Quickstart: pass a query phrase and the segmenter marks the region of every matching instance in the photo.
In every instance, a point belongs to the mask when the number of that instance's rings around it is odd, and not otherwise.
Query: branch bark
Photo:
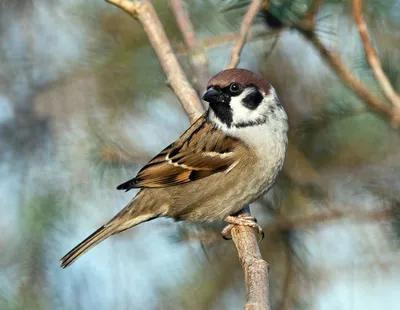
[[[166,75],[168,84],[173,90],[189,118],[192,123],[205,111],[196,92],[187,79],[173,51],[170,43],[164,31],[160,21],[150,1],[133,2],[128,0],[107,0],[105,1],[120,8],[139,21],[144,29],[153,48]]]
[[[269,283],[268,278],[269,274],[269,270],[267,262],[263,260],[259,248],[256,234],[254,230],[250,227],[235,225],[232,229],[231,233],[233,242],[237,250],[240,262],[244,273],[247,297],[247,299],[244,310],[270,310],[269,297]],[[239,213],[242,214],[251,215],[249,206],[247,206]]]
[[[268,266],[267,262],[263,260],[258,246],[258,242],[253,229],[249,227],[235,225],[231,232],[233,241],[238,253],[241,265],[244,272],[247,296],[247,300],[244,309],[247,310],[269,310],[270,308],[269,299]],[[248,205],[242,211],[242,212],[250,215],[250,211]]]
[[[362,0],[353,0],[353,13],[358,30],[361,38],[363,42],[363,45],[367,60],[376,79],[380,85],[386,97],[392,104],[394,111],[394,121],[400,121],[400,97],[391,85],[390,81],[383,70],[380,60],[375,50],[371,41],[367,26],[363,16],[362,9]]]
[[[253,0],[250,5],[248,10],[245,15],[242,21],[238,38],[235,42],[231,52],[231,57],[227,68],[236,68],[240,61],[240,55],[242,51],[244,45],[246,41],[249,29],[255,17],[258,13],[262,5],[267,6],[268,4],[266,0],[263,1],[259,0]]]
[[[208,58],[204,49],[197,39],[193,26],[186,12],[181,0],[170,0],[170,5],[174,14],[179,28],[182,34],[184,41],[186,47],[189,55],[189,60],[192,68],[195,73],[193,79],[195,88],[200,95],[205,91],[209,78],[209,67]]]

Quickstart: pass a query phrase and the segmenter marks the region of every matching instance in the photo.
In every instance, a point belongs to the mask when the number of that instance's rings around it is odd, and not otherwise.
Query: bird
[[[69,266],[84,253],[110,236],[122,232],[139,224],[161,217],[167,217],[175,220],[198,223],[222,220],[228,223],[222,232],[223,238],[230,239],[230,229],[235,225],[245,225],[253,228],[261,234],[262,230],[255,218],[248,215],[235,216],[244,206],[255,201],[272,187],[284,163],[288,140],[288,117],[272,85],[260,75],[247,69],[234,68],[221,71],[211,78],[202,99],[209,103],[208,109],[174,142],[168,146],[146,164],[134,178],[118,186],[118,190],[140,189],[136,196],[115,216],[74,248],[61,259],[61,268]]]

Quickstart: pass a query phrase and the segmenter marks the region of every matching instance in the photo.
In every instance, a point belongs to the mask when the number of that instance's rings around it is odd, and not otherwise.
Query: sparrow
[[[124,231],[139,224],[160,217],[169,217],[178,221],[199,222],[225,220],[229,225],[221,232],[227,239],[232,225],[246,225],[262,232],[255,219],[249,216],[235,216],[245,205],[254,201],[269,190],[274,183],[283,164],[287,148],[287,134],[288,128],[287,115],[273,87],[261,76],[248,70],[235,68],[222,71],[212,77],[202,98],[210,104],[208,110],[201,116],[173,143],[169,145],[143,167],[134,178],[118,186],[118,190],[140,189],[136,196],[114,217],[79,244],[61,259],[61,267],[65,268],[87,251],[110,236]]]

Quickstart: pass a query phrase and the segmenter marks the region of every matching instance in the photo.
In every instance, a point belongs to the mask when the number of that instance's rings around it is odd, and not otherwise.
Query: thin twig
[[[206,53],[204,49],[197,39],[193,26],[186,12],[181,0],[170,0],[170,4],[171,8],[183,37],[185,45],[189,54],[189,60],[192,68],[195,74],[193,79],[194,81],[195,88],[200,95],[205,91],[209,78],[209,67],[208,58]]]
[[[253,0],[250,5],[249,8],[244,17],[240,29],[239,36],[236,41],[232,49],[231,53],[231,57],[227,68],[236,68],[240,61],[240,55],[244,45],[245,44],[249,29],[253,21],[261,7],[262,4],[266,5],[260,0]],[[264,0],[264,2],[268,2],[266,1]]]
[[[380,85],[386,97],[392,104],[395,112],[393,122],[400,122],[400,97],[391,85],[390,81],[385,73],[382,68],[381,62],[374,48],[369,35],[367,26],[363,16],[362,9],[362,0],[353,0],[353,13],[358,30],[362,40],[364,49],[366,56],[368,62],[376,79]]]
[[[314,31],[315,27],[315,17],[322,3],[322,0],[314,0],[309,12],[306,16],[308,20],[307,24],[301,22],[292,27],[296,29],[314,46],[319,53],[347,86],[351,87],[356,94],[369,105],[369,107],[391,120],[394,120],[393,114],[390,108],[379,98],[370,92],[370,90],[346,67],[338,55],[335,55],[329,51],[319,39]],[[310,25],[310,21],[314,24]]]
[[[140,22],[144,29],[153,48],[156,53],[163,70],[167,77],[167,81],[179,100],[192,123],[205,111],[200,100],[195,91],[187,79],[174,53],[167,37],[156,13],[150,1],[133,2],[128,0],[107,0],[105,1],[122,9]]]

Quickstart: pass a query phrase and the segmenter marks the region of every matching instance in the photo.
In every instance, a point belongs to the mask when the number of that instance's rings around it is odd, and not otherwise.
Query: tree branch
[[[394,122],[400,122],[400,96],[396,92],[392,86],[388,78],[382,68],[380,60],[374,48],[369,35],[367,26],[362,13],[362,0],[353,0],[353,13],[358,30],[362,40],[364,49],[366,56],[368,62],[376,79],[380,85],[386,97],[392,104],[394,111]]]
[[[335,55],[328,51],[321,41],[314,35],[305,37],[311,42],[321,55],[327,62],[330,66],[347,85],[351,87],[360,98],[364,101],[374,110],[386,117],[392,119],[392,112],[383,101],[369,91],[368,87],[363,84],[343,63],[339,56]]]
[[[244,44],[245,44],[249,29],[255,17],[258,13],[260,9],[262,4],[266,6],[268,1],[264,0],[263,4],[261,0],[253,0],[250,5],[248,10],[243,19],[240,29],[239,36],[233,46],[231,53],[231,57],[227,68],[236,68],[240,61],[240,55],[242,51]]]
[[[247,296],[246,304],[244,310],[270,310],[269,299],[268,266],[267,262],[262,259],[258,244],[257,238],[255,232],[252,228],[245,226],[235,225],[232,229],[231,233],[233,242],[237,250],[242,268],[244,273]],[[238,214],[246,214],[247,216],[251,215],[249,206],[247,206]]]
[[[345,66],[340,57],[330,52],[318,38],[314,30],[315,28],[315,15],[317,14],[322,2],[321,0],[314,0],[310,10],[312,12],[306,15],[308,22],[304,23],[301,22],[294,26],[316,49],[319,53],[342,80],[348,86],[358,95],[358,97],[367,103],[369,107],[391,120],[395,119],[393,112],[382,100],[370,92],[367,86],[366,86]]]
[[[267,262],[263,260],[258,246],[258,242],[253,229],[249,227],[235,225],[231,232],[233,241],[237,250],[242,268],[244,272],[247,296],[247,300],[244,309],[247,310],[270,310],[269,298],[268,267]],[[250,215],[249,207],[247,205],[242,212]]]
[[[134,2],[127,0],[107,0],[105,1],[122,9],[140,22],[144,29],[164,71],[167,77],[167,81],[182,105],[192,124],[204,111],[202,104],[195,91],[190,84],[185,75],[174,53],[157,15],[150,1],[146,0],[141,2]]]
[[[186,47],[189,55],[189,60],[192,68],[195,74],[193,78],[195,87],[198,93],[201,94],[205,91],[209,78],[209,67],[208,58],[204,49],[197,39],[193,26],[184,8],[183,4],[181,0],[170,0],[170,5],[174,14],[179,28],[182,34],[184,41]]]

